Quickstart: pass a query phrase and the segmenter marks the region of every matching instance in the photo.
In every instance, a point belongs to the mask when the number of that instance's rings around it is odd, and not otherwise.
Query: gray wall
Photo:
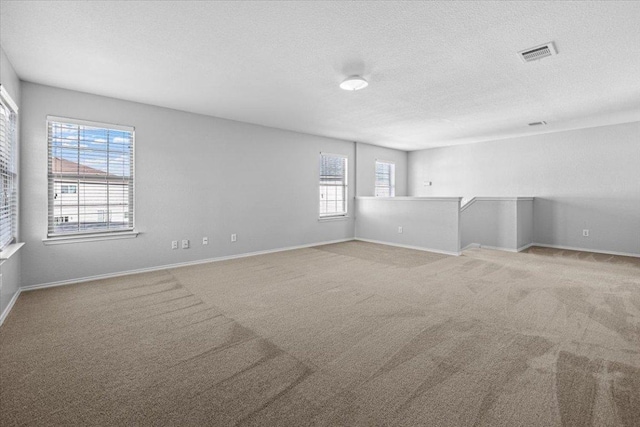
[[[408,171],[409,194],[416,196],[462,196],[469,198],[476,196],[535,196],[533,242],[551,245],[635,254],[640,254],[640,122],[585,129],[419,151],[409,152]],[[582,229],[590,229],[590,237],[582,237]],[[433,181],[433,187],[424,186],[424,181]]]
[[[516,248],[520,249],[530,245],[533,243],[533,218],[534,200],[517,200],[517,243]]]
[[[363,143],[357,143],[357,179],[356,183],[357,189],[357,196],[374,196],[375,192],[375,164],[376,160],[387,161],[391,161],[395,163],[396,177],[396,196],[407,196],[407,164],[408,152],[381,147]]]
[[[9,303],[16,293],[21,285],[20,270],[20,259],[23,251],[18,251],[11,256],[8,260],[0,261],[0,273],[2,276],[2,287],[0,290],[0,315],[4,312]],[[0,81],[19,108],[21,107],[21,103],[20,82],[12,66],[1,47],[0,48]],[[22,111],[20,108],[18,116],[19,123]]]
[[[508,198],[475,198],[464,206],[460,211],[461,234],[461,245],[463,249],[472,244],[478,244],[485,247],[510,251],[521,250],[532,243],[533,217],[533,200],[529,198]]]
[[[27,286],[184,262],[354,237],[353,198],[349,205],[350,219],[318,222],[318,156],[321,151],[348,155],[350,171],[354,168],[355,143],[274,129],[28,83],[22,85],[22,236],[27,245],[23,248],[22,277],[23,286]],[[142,233],[134,239],[89,242],[47,246],[43,244],[47,228],[47,163],[46,118],[47,114],[101,122],[131,125],[136,128],[136,206],[136,229]],[[191,239],[191,249],[171,250],[171,240]],[[348,186],[354,189],[355,177],[351,172]],[[230,233],[237,233],[238,241],[231,244]],[[202,246],[202,236],[209,236],[209,245]]]
[[[460,198],[431,199],[406,197],[385,198],[373,197],[358,197],[356,201],[357,212],[356,231],[357,239],[456,255],[460,253]],[[400,234],[398,227],[403,227]]]

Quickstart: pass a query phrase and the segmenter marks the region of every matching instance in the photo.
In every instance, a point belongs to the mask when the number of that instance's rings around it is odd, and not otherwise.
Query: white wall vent
[[[539,122],[534,122],[527,124],[530,126],[538,126],[545,125],[548,123],[545,121],[537,121]]]
[[[550,41],[549,43],[538,46],[531,48],[518,52],[519,55],[523,62],[530,62],[542,59],[543,58],[557,54],[554,43]]]

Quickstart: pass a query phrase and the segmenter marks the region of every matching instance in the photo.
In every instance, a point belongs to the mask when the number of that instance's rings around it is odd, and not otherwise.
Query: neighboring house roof
[[[88,179],[88,181],[95,182],[95,180],[90,180],[87,178],[98,177],[107,179],[110,181],[119,181],[123,183],[129,183],[129,177],[116,175],[110,175],[106,172],[95,168],[57,157],[54,156],[52,166],[52,173],[60,176],[59,178],[76,181],[74,180],[79,179],[81,182],[83,177]]]
[[[55,173],[65,174],[84,175],[101,175],[105,176],[108,174],[104,171],[100,170],[84,165],[64,159],[54,157],[53,159],[52,172]]]

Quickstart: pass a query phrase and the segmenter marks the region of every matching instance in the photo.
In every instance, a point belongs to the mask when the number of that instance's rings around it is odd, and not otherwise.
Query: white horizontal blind
[[[395,164],[392,162],[376,161],[375,166],[375,197],[395,197]]]
[[[343,216],[347,215],[347,157],[340,155],[320,153],[320,217]]]
[[[0,250],[2,250],[10,244],[16,239],[17,229],[17,158],[16,154],[17,146],[17,135],[16,131],[17,111],[16,106],[2,87],[0,93]]]
[[[134,229],[134,128],[112,125],[49,117],[48,121],[49,173],[48,185],[49,201],[48,236],[53,237],[61,235],[107,233]]]

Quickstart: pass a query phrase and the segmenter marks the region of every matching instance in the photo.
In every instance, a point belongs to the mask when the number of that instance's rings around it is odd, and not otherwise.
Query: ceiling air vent
[[[552,41],[548,43],[518,52],[519,55],[524,62],[530,62],[542,59],[543,58],[558,54]]]
[[[534,122],[527,124],[530,126],[538,126],[545,125],[548,123],[545,121],[537,121],[539,122]]]

